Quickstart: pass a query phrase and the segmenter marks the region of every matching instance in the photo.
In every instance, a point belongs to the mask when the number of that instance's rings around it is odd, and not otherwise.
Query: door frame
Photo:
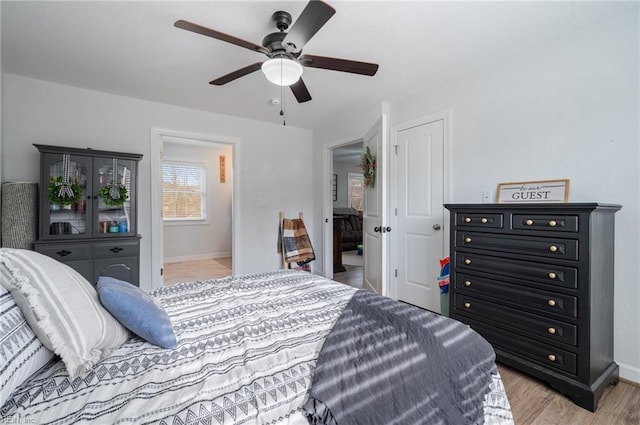
[[[389,160],[389,191],[387,199],[390,207],[389,222],[393,229],[398,229],[398,223],[395,211],[397,204],[398,166],[398,158],[394,151],[398,143],[398,133],[411,128],[441,120],[443,121],[443,199],[445,203],[451,203],[452,187],[452,180],[451,176],[452,166],[452,146],[451,142],[452,126],[452,110],[448,109],[431,114],[421,116],[395,124],[391,125],[391,133],[389,150],[391,158]],[[389,266],[390,274],[387,296],[397,300],[397,277],[395,273],[398,266],[397,250],[398,242],[397,234],[392,231],[390,235],[389,246]],[[450,246],[449,229],[449,212],[442,205],[443,217],[442,231],[443,235],[443,252],[448,255]]]
[[[182,141],[186,143],[200,142],[204,144],[212,143],[230,145],[232,150],[232,232],[231,242],[232,246],[232,267],[233,273],[241,273],[241,265],[240,261],[241,243],[239,218],[240,204],[240,139],[235,138],[162,129],[151,127],[150,132],[150,145],[151,217],[151,290],[163,286],[163,277],[161,273],[164,262],[164,235],[162,215],[162,148],[165,141],[174,143]]]

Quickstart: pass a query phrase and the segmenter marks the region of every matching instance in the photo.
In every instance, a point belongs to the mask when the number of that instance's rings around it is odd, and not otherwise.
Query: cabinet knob
[[[469,302],[465,302],[464,305],[465,308],[470,308],[471,306],[471,304]]]
[[[63,248],[63,250],[56,252],[56,254],[62,257],[65,257],[73,252],[66,250],[64,250]]]
[[[555,227],[557,226],[557,222],[554,220],[550,220],[548,223],[549,226],[551,227]]]
[[[471,286],[472,282],[468,280],[465,280],[464,283],[465,286],[467,287]]]
[[[466,237],[465,239],[465,243],[471,243],[472,241],[473,240],[469,237]]]
[[[530,226],[534,224],[534,221],[530,219],[527,219],[525,222],[526,225]]]
[[[110,249],[111,252],[116,253],[117,253],[123,250],[123,248],[118,247],[114,247]]]
[[[548,305],[552,307],[554,307],[556,305],[556,301],[552,299],[549,299],[548,301]]]
[[[547,357],[549,361],[554,362],[556,361],[556,356],[553,354],[549,354]]]
[[[552,335],[555,335],[556,333],[556,329],[552,327],[549,327],[547,330],[548,333]]]
[[[481,219],[481,221],[484,225],[485,224],[488,222],[488,219],[484,217]]]
[[[469,223],[473,220],[469,217],[465,217],[464,219],[465,223]]]
[[[557,275],[555,274],[557,273],[551,272],[548,273],[548,278],[551,279],[556,279]]]
[[[549,248],[550,251],[552,252],[556,252],[558,251],[558,247],[554,245],[551,245]]]
[[[467,257],[464,261],[464,263],[468,265],[469,264],[471,264],[472,260],[468,258]]]

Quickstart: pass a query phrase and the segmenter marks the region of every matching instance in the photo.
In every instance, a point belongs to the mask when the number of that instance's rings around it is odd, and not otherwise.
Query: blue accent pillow
[[[124,326],[137,335],[149,342],[163,348],[172,349],[176,348],[177,342],[170,319],[164,309],[148,294],[139,288],[127,282],[110,277],[101,276],[97,283],[97,290],[99,298],[104,307]]]

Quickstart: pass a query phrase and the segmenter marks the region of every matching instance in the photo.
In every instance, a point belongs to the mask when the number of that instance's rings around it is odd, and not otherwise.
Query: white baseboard
[[[216,253],[211,253],[192,255],[187,256],[171,257],[167,257],[163,259],[165,264],[181,262],[211,259],[231,257],[232,253],[230,252],[220,252]]]
[[[634,382],[632,383],[640,384],[640,368],[630,366],[622,363],[618,363],[619,367],[619,377],[627,381]]]

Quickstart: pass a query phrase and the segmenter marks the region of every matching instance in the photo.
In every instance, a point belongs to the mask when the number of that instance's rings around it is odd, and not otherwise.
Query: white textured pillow
[[[54,355],[36,337],[27,323],[25,318],[17,306],[8,290],[0,285],[0,406],[2,406],[14,390],[49,361]]]
[[[1,248],[0,253],[0,277],[5,287],[9,290],[33,331],[43,344],[61,357],[66,366],[70,376],[74,378],[82,375],[109,352],[123,344],[132,335],[101,306],[96,291],[91,284],[72,268],[44,255],[28,250]]]

